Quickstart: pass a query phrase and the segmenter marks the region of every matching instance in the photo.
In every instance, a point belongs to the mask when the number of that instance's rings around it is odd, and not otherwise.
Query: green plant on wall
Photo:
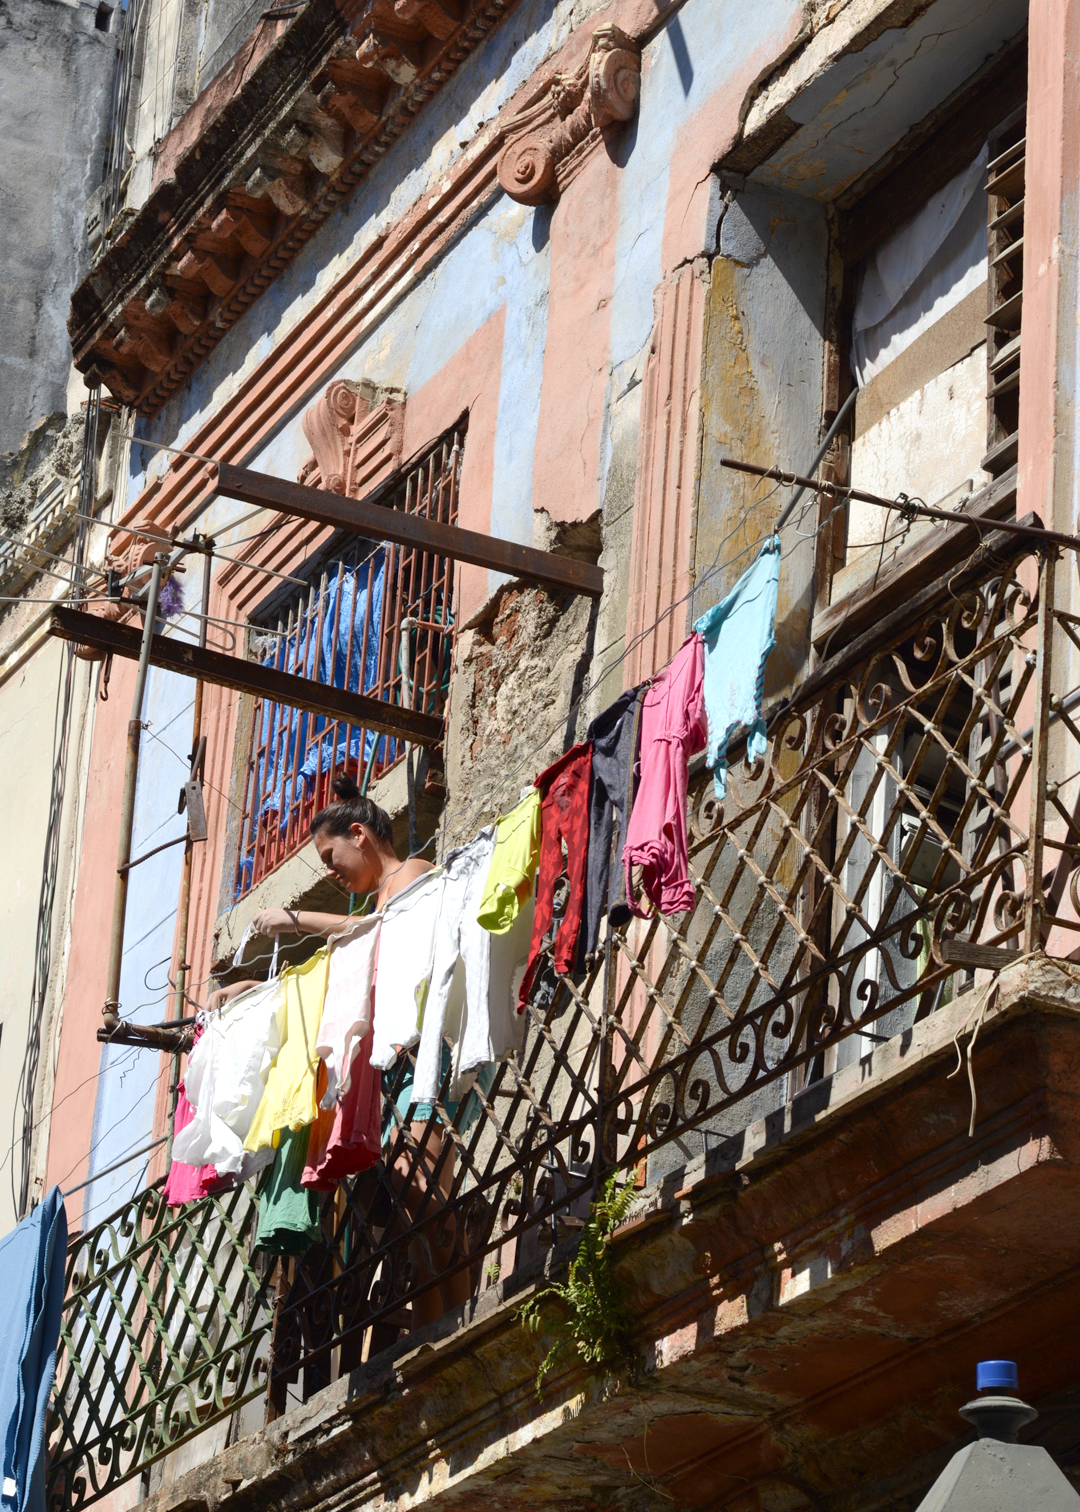
[[[611,1175],[591,1208],[576,1254],[570,1264],[565,1281],[548,1285],[519,1309],[518,1319],[529,1332],[554,1335],[554,1341],[540,1366],[536,1381],[538,1395],[545,1375],[563,1360],[576,1356],[588,1365],[607,1367],[630,1360],[630,1343],[633,1321],[612,1268],[608,1245],[611,1234],[628,1214],[634,1195],[634,1186]]]

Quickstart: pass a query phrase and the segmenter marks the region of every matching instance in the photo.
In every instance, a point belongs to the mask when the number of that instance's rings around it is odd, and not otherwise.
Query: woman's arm
[[[269,936],[290,933],[301,936],[316,935],[327,937],[342,931],[354,922],[354,916],[346,914],[334,914],[282,909],[266,909],[259,913],[253,922],[256,930],[261,934]]]
[[[209,997],[208,1007],[213,1010],[222,1008],[226,1003],[243,992],[257,986],[263,986],[262,982],[255,979],[245,979],[215,990]]]

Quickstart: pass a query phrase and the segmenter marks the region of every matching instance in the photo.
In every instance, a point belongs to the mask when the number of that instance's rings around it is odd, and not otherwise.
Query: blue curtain
[[[319,636],[313,622],[305,622],[283,647],[277,641],[262,663],[353,692],[370,692],[377,676],[385,574],[384,552],[379,552],[357,567],[338,566],[328,583]],[[264,701],[258,742],[262,752],[256,777],[256,793],[264,795],[258,813],[260,818],[276,815],[281,828],[286,825],[295,802],[311,794],[319,773],[354,760],[358,766],[369,759],[377,736],[350,728],[347,740],[340,731],[318,738],[331,722],[325,717]],[[251,816],[237,888],[238,894],[250,886],[257,821]],[[299,754],[295,793],[293,768]],[[365,621],[369,625],[365,644]]]

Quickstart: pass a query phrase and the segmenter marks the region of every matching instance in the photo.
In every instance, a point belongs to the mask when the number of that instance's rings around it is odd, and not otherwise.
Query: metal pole
[[[917,517],[926,517],[969,526],[982,533],[1002,531],[1080,551],[1080,536],[1072,535],[1005,519],[974,516],[928,506],[919,500],[902,498],[890,499],[847,486],[818,481],[805,476],[725,457],[720,459],[721,466],[785,483],[799,485],[802,490],[809,489],[837,498],[862,501]]]
[[[185,845],[180,893],[177,938],[179,955],[172,1018],[177,1021],[185,1017],[187,973],[189,969],[187,960],[194,845],[189,837]],[[203,554],[203,571],[198,643],[201,648],[206,648],[212,572],[212,541],[200,539],[199,548]],[[166,1161],[171,1163],[172,1145],[179,1092],[180,1068],[180,1051],[174,1051],[172,1056],[167,1123]],[[191,759],[195,759],[201,736],[204,682],[196,679],[194,694]]]
[[[119,1026],[119,994],[131,852],[135,801],[141,739],[143,703],[163,568],[168,556],[160,552],[154,559],[146,603],[144,627],[131,716],[128,727],[124,782],[121,802],[119,842],[107,985],[103,1016],[107,1028],[113,1029]]]
[[[815,457],[807,469],[807,474],[814,474],[828,451],[834,439],[846,420],[848,413],[855,401],[859,390],[854,387],[845,400],[825,436]],[[796,491],[778,518],[773,533],[779,532],[790,518],[806,490],[805,482]]]
[[[1048,764],[1048,740],[1052,683],[1052,649],[1054,617],[1056,552],[1047,552],[1042,560],[1038,620],[1035,677],[1035,714],[1032,734],[1030,776],[1031,788],[1029,855],[1030,872],[1026,899],[1024,948],[1028,953],[1041,949],[1045,903],[1043,882],[1045,813]]]
[[[193,860],[193,845],[189,838],[185,847],[177,933],[179,949],[173,1019],[183,1018],[186,992],[187,955]],[[202,541],[199,548],[203,553],[203,574],[201,600],[201,616],[198,632],[198,643],[201,649],[206,648],[211,587],[212,557],[206,548],[212,542]],[[194,694],[192,738],[192,760],[196,753],[201,735],[204,688],[203,680],[196,680]]]
[[[409,632],[420,623],[415,617],[407,616],[402,619],[400,627],[400,658],[402,678],[402,704],[412,709],[413,701],[413,691],[410,666]],[[408,819],[408,843],[410,856],[416,853],[418,841],[415,795],[415,774],[412,743],[406,741],[405,749]]]

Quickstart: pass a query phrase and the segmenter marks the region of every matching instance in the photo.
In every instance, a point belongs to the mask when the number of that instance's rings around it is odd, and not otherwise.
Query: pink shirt
[[[704,747],[708,735],[704,699],[704,664],[702,636],[694,632],[644,694],[641,713],[640,780],[629,823],[623,857],[631,909],[641,917],[647,914],[632,897],[631,868],[641,865],[643,890],[654,907],[666,915],[692,909],[696,895],[689,875],[687,833],[688,764],[690,756]]]

